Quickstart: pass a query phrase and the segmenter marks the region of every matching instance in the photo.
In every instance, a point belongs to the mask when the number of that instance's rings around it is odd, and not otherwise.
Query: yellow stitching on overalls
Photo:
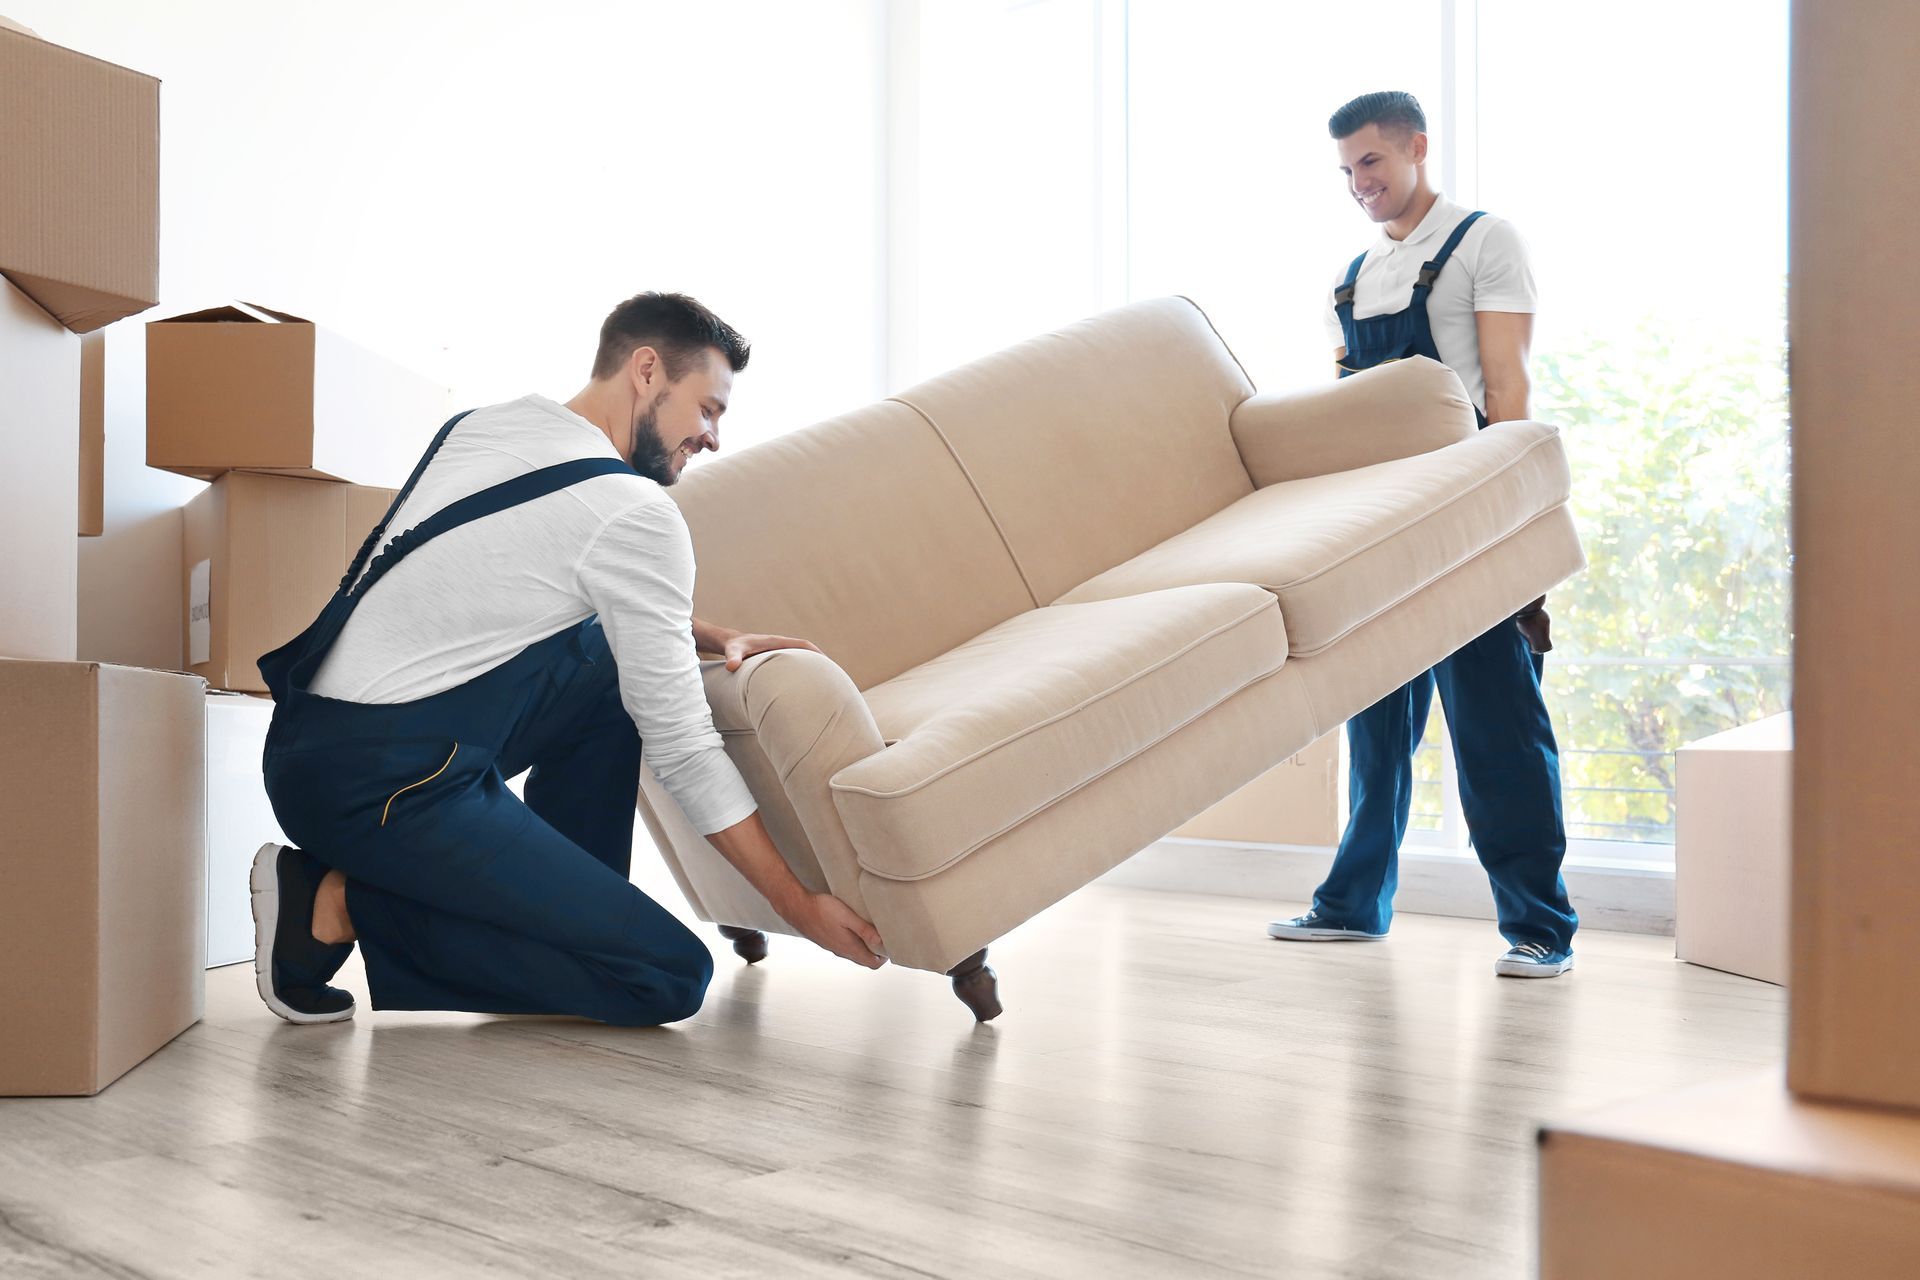
[[[385,826],[393,802],[401,794],[429,783],[446,771],[458,750],[459,745],[457,741],[446,762],[434,773],[425,778],[401,788],[390,796],[383,810],[380,826]]]

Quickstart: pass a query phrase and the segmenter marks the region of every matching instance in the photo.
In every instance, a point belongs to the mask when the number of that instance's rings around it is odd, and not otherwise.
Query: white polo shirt
[[[1429,322],[1440,359],[1460,377],[1473,403],[1485,412],[1485,392],[1474,313],[1481,311],[1535,313],[1538,298],[1524,243],[1510,222],[1489,214],[1474,223],[1440,273],[1427,299]],[[1421,266],[1439,252],[1451,232],[1473,211],[1440,196],[1415,230],[1403,241],[1394,241],[1383,232],[1367,253],[1356,282],[1353,316],[1358,319],[1394,313],[1409,306]],[[1333,293],[1346,279],[1345,263],[1326,293],[1324,318],[1330,346],[1337,351],[1346,344],[1334,305]]]
[[[311,683],[315,694],[355,703],[407,703],[452,689],[496,668],[536,641],[597,615],[612,651],[622,700],[640,734],[644,758],[699,832],[710,835],[752,815],[757,805],[714,728],[691,628],[695,563],[690,533],[675,501],[654,481],[629,472],[597,476],[460,527],[419,547],[367,594],[342,629]],[[607,436],[586,419],[542,395],[472,411],[451,433],[388,529],[390,538],[471,493],[544,467],[578,459],[619,457]]]

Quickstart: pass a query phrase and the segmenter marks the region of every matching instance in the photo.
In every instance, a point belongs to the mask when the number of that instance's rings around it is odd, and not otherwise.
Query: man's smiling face
[[[1351,196],[1372,221],[1381,225],[1401,217],[1410,207],[1419,184],[1421,166],[1426,160],[1427,140],[1426,134],[1403,129],[1384,130],[1372,123],[1337,141],[1340,169],[1346,176]]]
[[[704,450],[718,451],[718,421],[727,409],[734,374],[719,349],[707,348],[678,379],[666,384],[650,399],[639,402],[632,426],[632,446],[628,460],[638,472],[664,486],[675,483],[692,456]]]

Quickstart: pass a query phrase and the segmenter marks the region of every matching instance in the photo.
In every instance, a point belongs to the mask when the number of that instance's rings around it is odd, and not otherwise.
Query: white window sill
[[[1100,877],[1103,882],[1141,888],[1253,898],[1277,905],[1307,904],[1331,863],[1333,848],[1249,843],[1167,837]],[[1674,897],[1671,847],[1586,841],[1571,843],[1563,873],[1583,926],[1603,930],[1671,936],[1674,930]],[[1493,904],[1485,872],[1471,855],[1409,843],[1400,854],[1397,911],[1493,920]]]

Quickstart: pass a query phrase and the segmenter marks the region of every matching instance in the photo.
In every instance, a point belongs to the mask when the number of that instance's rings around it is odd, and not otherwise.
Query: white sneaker
[[[1301,916],[1270,922],[1267,932],[1270,938],[1294,941],[1375,941],[1384,939],[1387,934],[1365,931],[1336,924],[1315,910],[1310,910]]]
[[[1571,952],[1556,951],[1541,943],[1527,942],[1513,947],[1495,963],[1495,973],[1499,976],[1526,978],[1548,978],[1560,976],[1574,968],[1574,958]]]

